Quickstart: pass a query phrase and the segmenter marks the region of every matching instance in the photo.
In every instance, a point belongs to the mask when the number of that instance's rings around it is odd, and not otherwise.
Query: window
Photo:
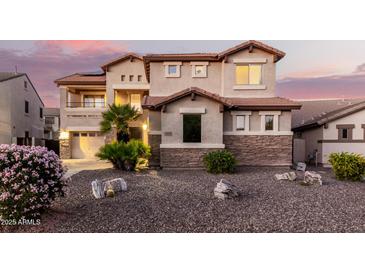
[[[236,130],[245,130],[245,116],[243,115],[237,115],[236,118]]]
[[[96,133],[94,132],[89,132],[88,136],[91,137],[95,137],[96,135]]]
[[[78,132],[74,132],[73,135],[73,137],[79,137],[80,135],[80,133]]]
[[[207,67],[209,64],[209,62],[191,62],[192,70],[192,77],[195,78],[203,78],[207,77]]]
[[[180,67],[182,64],[182,62],[164,62],[163,64],[165,67],[165,77],[170,78],[176,78],[180,77]]]
[[[83,137],[87,137],[87,133],[86,132],[82,132],[84,133],[81,133],[82,138]]]
[[[249,65],[237,65],[236,68],[236,84],[239,85],[260,85],[262,82],[262,65],[256,65],[251,64]]]
[[[133,82],[134,76],[133,75],[129,75],[129,81],[132,82]]]
[[[24,88],[27,89],[28,85],[27,81],[24,81]]]
[[[130,100],[130,104],[132,108],[133,107],[139,111],[143,110],[142,109],[141,104],[141,95],[139,94],[131,94]]]
[[[84,107],[89,108],[100,107],[104,107],[105,105],[105,99],[104,95],[84,95],[83,98],[83,103]]]
[[[269,131],[272,130],[273,130],[274,116],[272,115],[266,115],[265,118],[265,130]]]
[[[142,75],[138,75],[137,79],[139,83],[140,82],[142,81]]]
[[[25,101],[25,113],[27,113],[28,115],[29,111],[29,102],[27,101]]]
[[[121,81],[124,82],[125,80],[125,75],[121,75]]]
[[[342,139],[348,139],[348,129],[346,128],[342,128],[341,131],[341,135]]]
[[[43,118],[43,108],[40,108],[40,118]]]
[[[200,143],[201,141],[201,115],[192,115],[188,114],[190,115],[183,115],[183,142],[186,143]]]

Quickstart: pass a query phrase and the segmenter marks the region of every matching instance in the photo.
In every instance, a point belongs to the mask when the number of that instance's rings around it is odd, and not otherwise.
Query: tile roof
[[[140,56],[134,53],[127,53],[122,56],[108,62],[102,65],[101,67],[105,72],[107,69],[107,67],[115,64],[125,60],[127,59],[131,59],[135,58],[141,60],[143,60],[144,59]]]
[[[362,99],[360,102],[352,103],[348,105],[340,107],[331,111],[327,112],[323,112],[320,114],[316,116],[314,116],[310,119],[304,122],[299,125],[293,127],[294,132],[295,131],[300,131],[312,128],[318,127],[324,124],[341,118],[351,114],[365,109],[365,99]]]
[[[218,95],[196,87],[193,87],[186,89],[168,96],[144,96],[143,107],[149,109],[158,109],[167,104],[171,103],[189,95],[192,93],[214,100],[222,104],[230,109],[234,108],[243,109],[256,109],[260,110],[279,109],[298,109],[302,106],[298,103],[284,98],[279,97],[265,98],[234,98],[222,97]]]
[[[93,73],[87,74],[89,73],[76,73],[71,75],[55,80],[55,82],[58,86],[61,85],[90,85],[106,85],[106,77],[105,73],[101,73],[97,74]]]

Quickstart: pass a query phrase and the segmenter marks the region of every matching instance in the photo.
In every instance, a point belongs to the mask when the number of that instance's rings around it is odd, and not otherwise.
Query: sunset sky
[[[218,52],[244,41],[141,41],[0,41],[0,71],[15,71],[16,65],[18,72],[24,72],[28,74],[47,107],[54,107],[59,105],[58,89],[54,83],[55,79],[77,72],[88,72],[100,70],[100,65],[129,51],[143,54],[148,53]],[[286,52],[286,57],[277,63],[277,95],[297,99],[340,98],[365,97],[365,41],[261,41]]]

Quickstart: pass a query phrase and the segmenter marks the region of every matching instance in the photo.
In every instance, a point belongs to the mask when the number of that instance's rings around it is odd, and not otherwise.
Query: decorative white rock
[[[92,191],[95,198],[97,199],[104,198],[105,196],[104,186],[103,182],[96,179],[97,180],[92,181],[91,183],[92,187]]]
[[[312,185],[316,184],[318,185],[322,185],[322,179],[321,175],[313,171],[306,171],[304,175],[304,183],[307,185]]]
[[[296,173],[294,172],[288,172],[290,173],[276,174],[275,175],[276,180],[284,180],[295,181],[297,177]]]
[[[224,179],[221,179],[220,182],[217,183],[217,185],[214,190],[214,195],[219,199],[228,199],[240,196],[241,195],[241,191],[234,185],[228,181]]]
[[[127,185],[126,181],[122,178],[115,178],[117,179],[105,180],[101,181],[97,179],[91,182],[93,195],[97,199],[104,198],[106,197],[106,193],[108,189],[114,191],[114,193],[118,192],[127,191]]]

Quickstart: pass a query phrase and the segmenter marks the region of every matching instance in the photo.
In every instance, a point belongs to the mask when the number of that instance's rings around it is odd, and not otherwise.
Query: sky
[[[27,73],[47,107],[59,107],[59,91],[53,80],[78,72],[91,72],[100,70],[101,65],[127,52],[133,52],[142,54],[151,53],[177,53],[200,52],[219,52],[243,42],[245,40],[235,41],[226,40],[208,41],[196,41],[179,40],[167,41],[160,40],[152,41],[107,41],[103,40],[97,41],[77,40],[49,41],[0,41],[0,71],[14,72],[16,67],[18,72]],[[293,99],[355,98],[365,97],[365,41],[293,41],[277,40],[275,41],[261,41],[269,45],[286,52],[286,56],[277,63],[277,76],[276,95]]]

